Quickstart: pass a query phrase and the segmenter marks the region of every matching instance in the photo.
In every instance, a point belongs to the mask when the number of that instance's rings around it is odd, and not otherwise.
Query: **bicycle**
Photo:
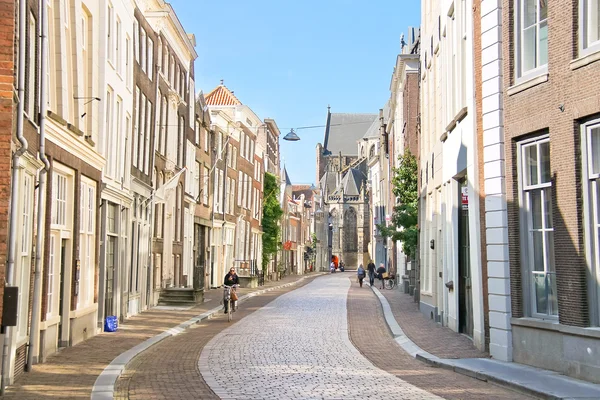
[[[228,320],[230,323],[233,318],[233,314],[237,309],[236,305],[238,300],[232,300],[231,297],[232,292],[237,295],[235,289],[240,285],[236,284],[231,286],[225,285],[224,286],[223,302],[228,314]]]
[[[384,288],[390,290],[394,289],[397,285],[396,278],[394,277],[386,277],[384,281]]]

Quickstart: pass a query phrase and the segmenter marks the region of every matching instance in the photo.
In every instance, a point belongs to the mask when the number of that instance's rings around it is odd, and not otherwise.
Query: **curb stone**
[[[91,392],[90,400],[106,400],[114,398],[114,389],[116,382],[125,369],[128,363],[135,357],[144,351],[163,340],[181,333],[190,327],[220,312],[224,307],[218,306],[194,317],[174,327],[167,329],[161,333],[152,337],[124,352],[117,356],[101,373],[97,378]],[[241,303],[253,297],[275,290],[284,288],[295,285],[305,280],[323,275],[325,273],[319,273],[309,277],[302,277],[298,280],[281,285],[252,292],[239,297],[238,302]]]
[[[485,358],[457,359],[442,359],[423,350],[410,339],[404,333],[393,315],[391,308],[387,300],[376,287],[371,287],[381,304],[386,322],[396,342],[408,353],[415,358],[433,367],[442,368],[483,381],[490,382],[507,387],[523,394],[549,400],[586,399],[600,399],[600,385],[590,383],[565,376],[558,373],[516,363],[506,362]],[[493,373],[494,369],[506,369],[505,376]],[[551,383],[553,387],[549,387]]]

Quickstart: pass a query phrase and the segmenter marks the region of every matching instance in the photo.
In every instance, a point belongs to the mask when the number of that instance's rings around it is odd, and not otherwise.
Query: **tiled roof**
[[[224,85],[219,85],[207,95],[205,96],[206,104],[211,105],[217,106],[221,106],[242,105],[238,98]]]

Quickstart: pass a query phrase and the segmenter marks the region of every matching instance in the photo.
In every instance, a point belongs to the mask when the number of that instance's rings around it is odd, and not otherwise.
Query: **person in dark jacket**
[[[383,289],[384,285],[384,280],[383,275],[386,271],[386,270],[383,263],[380,263],[380,265],[378,269],[377,270],[377,277],[380,281],[381,287],[379,288]]]
[[[224,285],[227,286],[239,285],[239,278],[237,274],[236,273],[235,268],[232,267],[227,275],[225,276],[224,281]],[[224,313],[226,314],[229,312],[228,307],[228,302],[226,302],[224,297],[224,306],[225,308]],[[233,310],[234,312],[237,308],[237,301],[233,301]],[[232,293],[235,293],[235,287],[231,289]]]
[[[369,277],[370,286],[373,286],[374,284],[375,274],[376,270],[375,265],[373,262],[373,260],[370,260],[369,265],[368,263],[367,269]]]

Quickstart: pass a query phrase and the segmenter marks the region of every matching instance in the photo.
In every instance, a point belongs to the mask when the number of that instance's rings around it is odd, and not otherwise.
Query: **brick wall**
[[[570,64],[577,56],[578,41],[577,2],[572,0],[559,0],[548,3],[548,81],[516,93],[508,94],[508,88],[517,82],[514,70],[514,26],[512,17],[515,11],[512,0],[503,0],[503,51],[508,61],[503,64],[505,103],[505,129],[507,185],[512,305],[513,316],[518,317],[525,315],[525,307],[522,293],[529,289],[521,279],[521,261],[519,231],[518,177],[516,147],[518,140],[543,133],[548,133],[550,137],[550,158],[552,179],[554,242],[558,297],[559,321],[565,325],[587,326],[589,320],[586,287],[586,267],[584,258],[581,183],[580,171],[581,166],[578,122],[582,119],[600,113],[598,94],[600,90],[600,62],[594,62],[574,70]]]
[[[11,159],[11,146],[14,122],[14,110],[13,93],[15,82],[15,49],[14,45],[15,33],[15,22],[16,2],[12,0],[0,0],[0,281],[4,282],[7,256],[8,230],[8,211],[10,199]],[[3,296],[4,287],[0,284],[0,297]],[[2,311],[2,305],[0,301],[0,316]]]

